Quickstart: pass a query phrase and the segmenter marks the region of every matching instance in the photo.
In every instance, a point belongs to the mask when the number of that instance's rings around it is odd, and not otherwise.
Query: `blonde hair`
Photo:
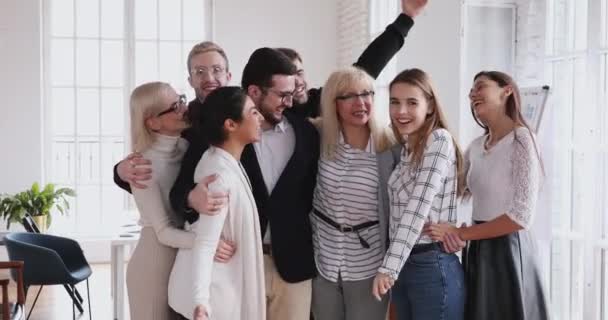
[[[169,106],[163,104],[164,98],[170,95],[174,90],[168,83],[160,82],[149,82],[141,85],[135,88],[131,94],[130,99],[130,121],[131,147],[132,151],[142,152],[149,148],[155,140],[153,133],[146,125],[146,120],[151,117],[161,112]]]
[[[188,74],[191,75],[191,61],[193,57],[199,54],[210,52],[216,52],[222,56],[225,61],[226,67],[226,71],[229,71],[229,64],[227,56],[224,50],[220,46],[213,42],[209,41],[205,41],[197,44],[193,46],[189,53],[187,58],[187,62]]]
[[[363,70],[354,66],[350,66],[336,71],[331,74],[323,87],[321,98],[321,156],[330,159],[334,157],[338,142],[341,129],[341,125],[337,115],[336,102],[337,97],[344,94],[357,84],[361,84],[369,90],[374,90],[374,79]],[[396,143],[394,135],[387,126],[383,126],[376,116],[376,108],[371,108],[370,117],[368,123],[371,138],[377,154],[389,148]]]

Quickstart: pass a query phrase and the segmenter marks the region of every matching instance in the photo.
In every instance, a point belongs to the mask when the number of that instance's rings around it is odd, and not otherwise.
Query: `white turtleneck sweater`
[[[152,179],[141,182],[148,187],[143,189],[132,187],[132,191],[140,216],[139,224],[143,227],[152,227],[159,242],[167,246],[177,248],[192,248],[196,236],[194,232],[185,231],[180,229],[184,223],[184,219],[175,213],[171,206],[169,199],[169,194],[179,171],[183,155],[188,145],[187,141],[177,136],[169,136],[154,134],[155,142],[146,150],[142,152],[144,158],[149,159],[152,164]]]

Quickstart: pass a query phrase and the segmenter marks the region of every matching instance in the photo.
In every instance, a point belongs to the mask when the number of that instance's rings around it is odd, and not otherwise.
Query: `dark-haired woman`
[[[464,319],[544,320],[549,318],[546,295],[543,286],[536,254],[535,242],[528,230],[532,223],[542,177],[542,164],[534,136],[522,116],[519,89],[511,77],[501,72],[490,71],[476,74],[469,96],[474,118],[487,132],[472,142],[465,155],[466,186],[472,197],[474,225],[467,227],[458,228],[445,224],[431,225],[427,230],[433,238],[448,243],[470,240],[465,267],[468,294]]]
[[[223,87],[215,90],[207,97],[198,116],[190,119],[198,132],[204,136],[211,146],[203,155],[196,168],[194,180],[198,181],[204,177],[215,174],[219,177],[209,188],[229,192],[229,202],[216,216],[201,215],[198,221],[192,224],[191,229],[197,234],[193,250],[180,250],[171,274],[169,286],[169,303],[173,309],[189,319],[206,319],[223,320],[242,319],[265,320],[265,301],[263,259],[260,229],[257,210],[248,179],[239,161],[242,152],[245,146],[259,139],[261,117],[251,100],[242,89],[235,87]],[[241,244],[229,263],[215,263],[213,257],[220,238]]]

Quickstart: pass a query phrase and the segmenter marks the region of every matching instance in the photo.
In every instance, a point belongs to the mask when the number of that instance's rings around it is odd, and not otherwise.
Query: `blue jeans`
[[[442,319],[451,320],[464,320],[464,309],[466,294],[464,282],[464,274],[462,266],[455,254],[448,254],[436,249],[434,250],[412,255],[408,259],[397,280],[392,290],[392,300],[397,310],[397,320],[438,320]]]

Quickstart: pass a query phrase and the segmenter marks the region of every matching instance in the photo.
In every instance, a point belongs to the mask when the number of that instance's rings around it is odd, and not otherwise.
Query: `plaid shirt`
[[[412,248],[417,244],[433,242],[428,236],[420,236],[425,222],[457,224],[457,172],[455,146],[452,137],[446,129],[436,129],[428,138],[419,168],[413,168],[412,158],[407,154],[407,145],[403,151],[400,162],[393,171],[388,182],[388,191],[390,202],[390,245],[383,262],[378,271],[389,275],[396,280],[410,254]]]

